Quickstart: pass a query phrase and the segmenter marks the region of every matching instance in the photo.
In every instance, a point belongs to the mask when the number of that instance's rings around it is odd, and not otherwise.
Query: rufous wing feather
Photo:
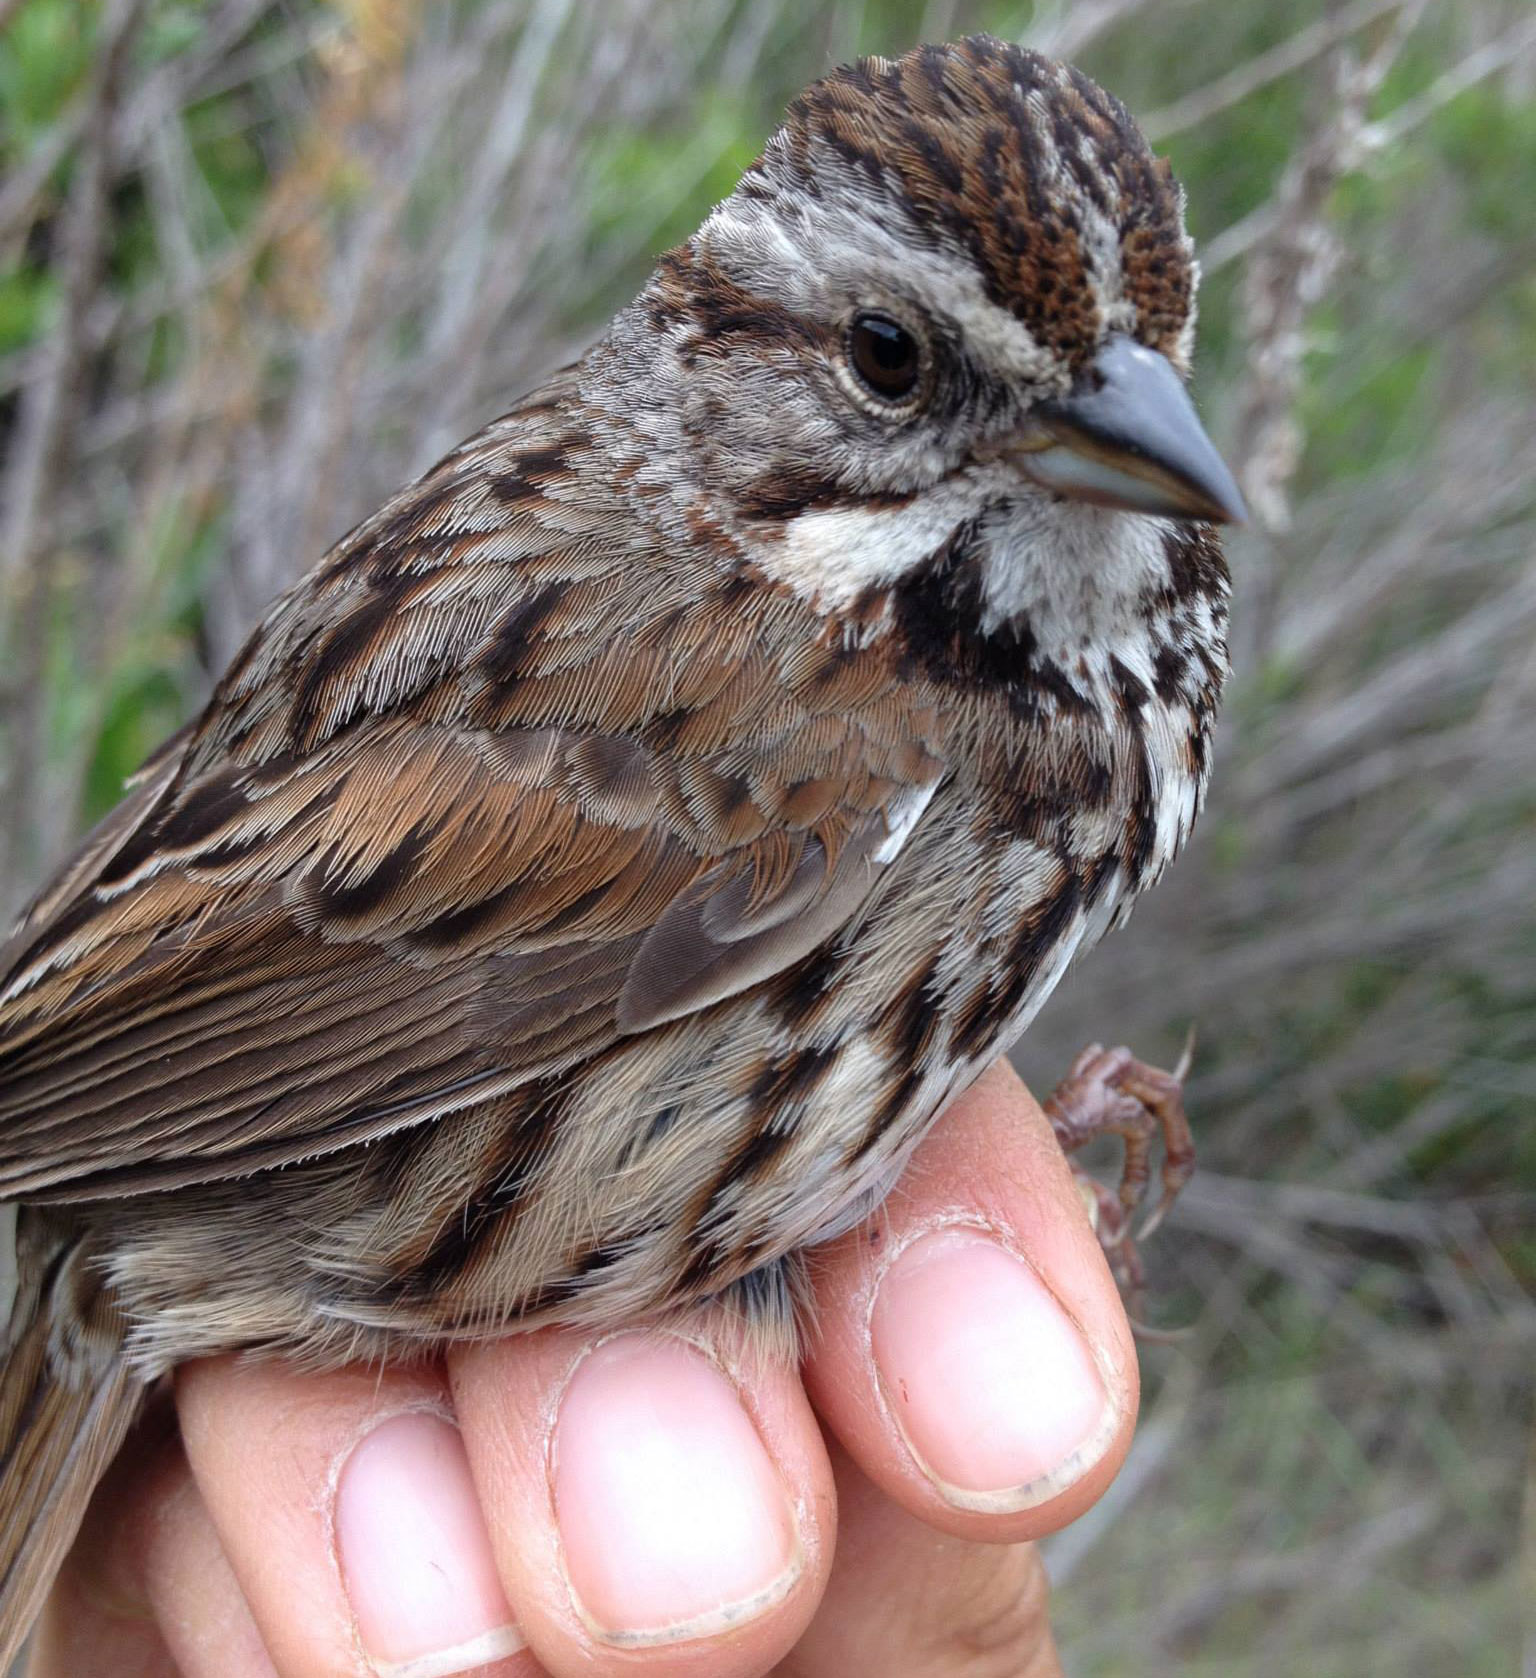
[[[468,730],[393,718],[349,732],[299,761],[252,769],[222,765],[158,798],[141,833],[115,842],[78,893],[20,941],[0,1010],[0,1194],[57,1200],[132,1192],[247,1173],[383,1135],[559,1071],[629,1033],[720,1001],[803,957],[851,915],[891,858],[892,809],[910,789],[870,774],[854,757],[862,737],[849,731],[843,798],[804,827],[771,826],[745,775],[647,749],[632,738],[558,729]]]

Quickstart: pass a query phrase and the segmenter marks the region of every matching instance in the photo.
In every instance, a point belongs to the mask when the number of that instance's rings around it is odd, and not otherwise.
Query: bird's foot
[[[1043,1108],[1068,1159],[1114,1274],[1137,1317],[1144,1292],[1144,1273],[1138,1247],[1158,1226],[1194,1170],[1195,1150],[1183,1101],[1183,1083],[1192,1053],[1192,1037],[1173,1072],[1165,1071],[1137,1060],[1128,1048],[1090,1044],[1078,1056]],[[1091,1139],[1108,1134],[1122,1138],[1123,1164],[1117,1192],[1092,1177],[1071,1157]],[[1145,1200],[1150,1181],[1153,1143],[1160,1136],[1163,1148],[1159,1200],[1137,1230],[1132,1230],[1132,1218]]]

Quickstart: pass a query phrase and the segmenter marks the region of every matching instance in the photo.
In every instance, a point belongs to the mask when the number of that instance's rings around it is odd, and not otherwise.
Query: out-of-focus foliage
[[[270,595],[395,486],[579,346],[750,160],[789,95],[838,58],[986,27],[1076,59],[1135,108],[1183,177],[1206,263],[1199,396],[1259,515],[1234,541],[1237,675],[1211,807],[1194,848],[1123,934],[1087,961],[1029,1037],[1023,1062],[1047,1086],[1082,1040],[1111,1034],[1170,1059],[1189,1021],[1202,1033],[1191,1101],[1206,1163],[1152,1254],[1158,1319],[1190,1325],[1184,1341],[1147,1345],[1148,1407],[1132,1461],[1105,1503],[1051,1548],[1068,1662],[1075,1673],[1510,1673],[1518,1667],[1536,1317],[1536,216],[1536,23],[1525,0],[1079,0],[1071,6],[896,0],[334,0],[0,0],[0,642],[0,893],[12,904],[161,737],[189,714]]]

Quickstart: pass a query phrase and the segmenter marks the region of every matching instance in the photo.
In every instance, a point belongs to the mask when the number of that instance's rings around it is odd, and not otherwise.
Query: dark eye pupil
[[[855,318],[850,335],[851,359],[858,374],[877,394],[889,398],[905,397],[916,387],[920,370],[920,352],[914,336],[892,318],[867,312]]]

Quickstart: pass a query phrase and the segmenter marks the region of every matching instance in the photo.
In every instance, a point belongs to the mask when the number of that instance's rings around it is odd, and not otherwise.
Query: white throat
[[[1141,639],[1142,603],[1147,590],[1169,583],[1167,540],[1171,526],[1165,519],[1040,496],[1010,502],[1007,513],[994,517],[982,588],[982,631],[991,634],[1013,619],[1026,621],[1041,654],[1067,666],[1082,658]]]

